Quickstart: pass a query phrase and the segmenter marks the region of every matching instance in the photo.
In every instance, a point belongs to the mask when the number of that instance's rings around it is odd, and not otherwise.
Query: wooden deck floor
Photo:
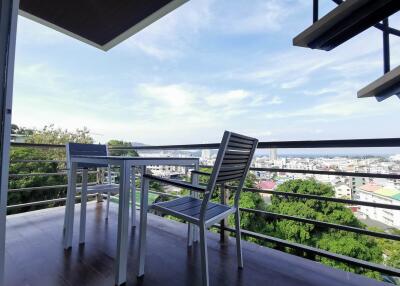
[[[55,286],[60,285],[83,286],[87,285],[100,286],[105,285],[110,286],[114,285],[114,261],[116,245],[117,207],[111,203],[109,222],[105,222],[104,215],[105,204],[90,203],[88,206],[86,244],[79,248],[77,240],[79,223],[75,223],[73,247],[71,251],[64,251],[62,245],[62,229],[64,213],[63,207],[10,216],[7,219],[6,261],[6,286]],[[382,285],[382,283],[357,275],[333,269],[317,263],[247,242],[243,242],[243,248],[245,268],[241,271],[237,270],[234,239],[224,246],[218,242],[218,235],[209,233],[209,244],[210,282],[212,286],[259,285],[325,285]],[[137,280],[134,271],[137,249],[137,232],[130,232],[130,249],[128,261],[128,285],[172,285],[176,286],[187,285],[200,285],[200,271],[199,250],[197,246],[192,249],[186,248],[186,226],[180,223],[149,215],[148,239],[146,274],[143,280]],[[77,219],[79,207],[77,207]]]

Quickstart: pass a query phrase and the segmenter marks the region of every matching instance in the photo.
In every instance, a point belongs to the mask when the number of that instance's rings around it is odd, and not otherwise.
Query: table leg
[[[147,222],[148,200],[149,180],[145,180],[143,177],[146,171],[146,167],[143,167],[141,171],[141,185],[140,208],[140,225],[138,253],[139,253],[139,260],[137,272],[137,277],[140,277],[144,275],[145,260],[146,248],[146,242]]]
[[[124,161],[120,167],[120,180],[119,199],[118,222],[117,245],[116,265],[115,266],[116,270],[115,283],[116,285],[120,285],[126,282],[127,268],[128,235],[129,223],[129,194],[130,184],[129,180],[130,176],[130,165]]]
[[[131,227],[135,227],[136,225],[136,183],[135,185],[136,179],[135,173],[135,169],[133,166],[132,170],[131,179]]]
[[[65,211],[64,232],[64,242],[63,240],[64,249],[69,249],[72,245],[73,229],[74,219],[75,197],[76,187],[77,167],[77,163],[72,163],[70,168],[68,171],[68,177],[67,198]]]
[[[86,220],[87,199],[87,194],[88,174],[88,169],[84,168],[86,169],[83,169],[82,179],[81,196],[81,202],[80,223],[79,243],[82,244],[85,242],[85,238]]]

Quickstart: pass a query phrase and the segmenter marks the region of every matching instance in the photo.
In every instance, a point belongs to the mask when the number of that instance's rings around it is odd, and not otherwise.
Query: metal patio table
[[[69,250],[72,246],[76,185],[78,163],[99,164],[101,165],[106,164],[120,167],[120,180],[119,197],[118,220],[117,247],[115,267],[116,272],[115,279],[115,284],[120,285],[126,282],[127,270],[128,233],[129,225],[129,203],[130,181],[131,175],[134,182],[135,174],[131,171],[133,167],[140,167],[142,176],[146,171],[146,166],[157,165],[183,166],[188,167],[192,167],[197,171],[199,167],[199,158],[161,157],[134,157],[112,156],[84,156],[71,156],[71,167],[68,171],[68,182],[67,199],[65,213],[65,221],[64,248]],[[147,218],[148,200],[148,192],[142,192],[140,197],[141,202],[140,207],[140,224],[146,224]],[[142,268],[141,258],[137,269]],[[132,211],[133,222],[134,221],[135,211]],[[145,235],[144,233],[139,233],[140,236]],[[147,230],[144,227],[144,232]]]

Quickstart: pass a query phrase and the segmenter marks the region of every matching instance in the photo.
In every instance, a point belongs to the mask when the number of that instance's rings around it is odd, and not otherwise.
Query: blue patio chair
[[[115,184],[111,183],[111,169],[109,165],[98,164],[78,163],[78,170],[82,170],[82,181],[88,180],[88,168],[102,168],[106,169],[107,175],[107,182],[93,185],[88,185],[86,193],[82,193],[82,188],[76,188],[77,193],[81,193],[81,215],[80,238],[80,242],[84,242],[85,230],[86,212],[87,194],[93,194],[98,193],[102,194],[107,193],[106,220],[108,219],[111,194],[119,194],[119,184]],[[108,150],[106,145],[94,144],[67,143],[66,147],[67,157],[67,168],[71,168],[71,156],[87,155],[100,156],[108,156]],[[132,190],[131,196],[132,208],[135,208],[135,195],[134,188],[131,188]]]
[[[144,175],[143,187],[148,191],[149,183],[152,180],[186,189],[202,194],[203,198],[201,199],[190,196],[183,197],[166,202],[155,203],[150,207],[160,213],[170,215],[181,219],[198,227],[200,231],[201,263],[202,275],[202,285],[209,286],[208,263],[206,237],[206,230],[214,224],[232,214],[234,214],[235,220],[236,241],[237,253],[238,267],[243,269],[243,263],[241,247],[239,204],[240,194],[256,148],[258,143],[257,139],[252,138],[231,132],[225,131],[212,172],[207,186],[197,186],[187,183],[165,179],[147,174]],[[216,184],[229,183],[234,183],[236,180],[235,188],[234,201],[232,206],[210,202],[212,195],[216,188]],[[141,236],[140,246],[145,247],[146,235]]]

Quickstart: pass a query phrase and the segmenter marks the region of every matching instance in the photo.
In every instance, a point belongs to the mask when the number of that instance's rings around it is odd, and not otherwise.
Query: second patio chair
[[[242,269],[243,265],[241,246],[239,203],[240,194],[256,148],[258,143],[257,139],[252,138],[231,132],[225,131],[209,181],[206,187],[192,185],[190,184],[161,178],[147,174],[144,175],[144,188],[148,188],[150,179],[179,187],[203,194],[203,198],[200,199],[189,196],[176,199],[169,201],[154,204],[150,207],[158,212],[176,217],[199,227],[200,231],[201,263],[203,286],[209,286],[209,281],[207,252],[206,233],[206,229],[230,215],[234,214],[235,220],[236,240],[238,267]],[[234,204],[231,206],[210,202],[212,195],[216,188],[217,184],[232,182],[238,182],[235,186]],[[140,243],[145,248],[145,240]]]

